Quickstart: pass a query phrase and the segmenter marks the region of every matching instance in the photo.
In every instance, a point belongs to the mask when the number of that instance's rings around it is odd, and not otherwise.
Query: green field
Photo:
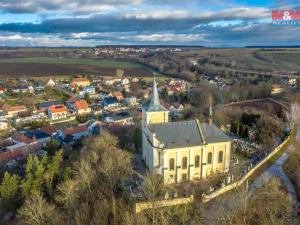
[[[299,71],[300,69],[300,50],[296,50],[294,51],[273,51],[275,52],[270,51],[266,51],[259,53],[261,54],[272,61],[273,65],[277,68],[282,68],[286,69]]]
[[[202,49],[195,50],[178,53],[182,56],[186,57],[190,57],[209,58],[213,61],[221,62],[229,65],[233,62],[235,62],[237,68],[247,68],[251,67],[255,71],[256,69],[263,70],[293,71],[300,71],[300,49],[295,48],[285,49],[270,49],[246,48],[217,49],[211,48],[212,49],[207,49]]]
[[[132,68],[143,67],[143,66],[137,63],[127,61],[107,60],[82,59],[74,58],[65,58],[39,57],[34,57],[30,58],[16,58],[0,59],[0,63],[16,63],[37,64],[72,64],[76,65],[80,64],[87,65],[91,65],[103,67],[107,67],[126,68]]]

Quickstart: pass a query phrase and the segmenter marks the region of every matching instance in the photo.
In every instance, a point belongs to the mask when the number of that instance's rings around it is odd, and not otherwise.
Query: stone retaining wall
[[[189,197],[182,198],[168,199],[156,201],[154,203],[154,207],[157,208],[163,207],[167,207],[184,204],[188,204],[193,202],[194,200],[194,196],[192,195]],[[147,209],[152,209],[153,205],[153,203],[151,202],[138,202],[140,203],[135,203],[135,213],[139,213]]]

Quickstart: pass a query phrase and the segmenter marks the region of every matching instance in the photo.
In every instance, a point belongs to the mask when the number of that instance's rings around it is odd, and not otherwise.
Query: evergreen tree
[[[45,149],[49,155],[53,156],[58,150],[60,146],[59,142],[54,139],[51,139],[50,142],[48,142]]]
[[[16,175],[13,175],[7,172],[5,172],[4,175],[2,182],[0,186],[0,196],[1,202],[3,202],[9,210],[15,210],[15,209],[18,205],[20,198],[19,194],[20,182],[20,177]]]

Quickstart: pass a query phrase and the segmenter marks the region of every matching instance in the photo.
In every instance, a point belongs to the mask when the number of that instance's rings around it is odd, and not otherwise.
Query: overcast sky
[[[275,1],[269,0],[165,0],[27,0],[0,0],[0,46],[88,46],[121,44],[186,45],[201,45],[213,47],[237,47],[251,45],[300,45],[300,26],[276,26],[271,24],[271,11],[277,9],[300,9],[300,0]]]

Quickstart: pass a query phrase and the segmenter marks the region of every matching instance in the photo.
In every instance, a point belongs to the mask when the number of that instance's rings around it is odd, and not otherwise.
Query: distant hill
[[[300,48],[300,45],[289,45],[285,46],[247,46],[244,48],[273,48],[277,49],[276,48],[280,49],[285,48]]]

